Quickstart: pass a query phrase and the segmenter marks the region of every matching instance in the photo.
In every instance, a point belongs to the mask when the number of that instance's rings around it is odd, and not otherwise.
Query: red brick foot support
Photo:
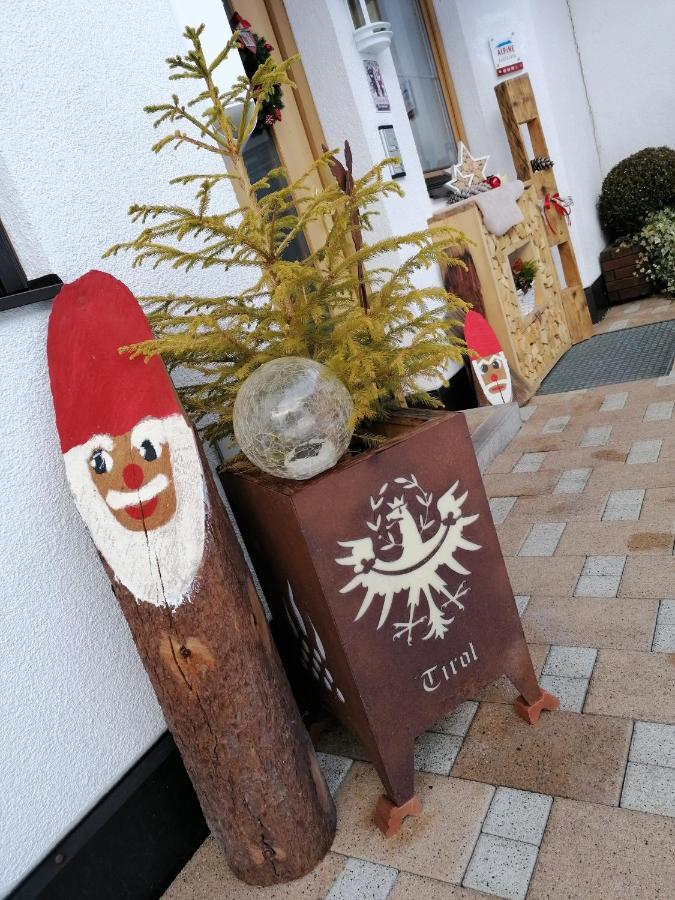
[[[521,694],[514,702],[515,711],[529,724],[534,724],[539,720],[542,710],[554,711],[559,708],[560,702],[558,699],[547,691],[542,689],[540,698],[534,704],[529,704]]]
[[[374,822],[386,838],[396,835],[400,829],[404,819],[408,816],[419,816],[422,811],[422,804],[420,798],[416,795],[398,807],[385,795],[381,795],[376,804]]]

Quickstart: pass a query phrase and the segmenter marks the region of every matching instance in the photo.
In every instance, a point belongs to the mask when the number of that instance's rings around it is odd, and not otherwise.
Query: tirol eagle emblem
[[[401,592],[407,592],[408,620],[393,623],[394,640],[405,636],[410,646],[416,628],[426,628],[423,639],[443,639],[455,617],[446,611],[449,604],[462,611],[465,607],[459,600],[471,591],[463,580],[453,592],[438,571],[443,566],[462,577],[471,574],[455,557],[459,549],[473,551],[481,549],[479,545],[463,537],[464,529],[478,519],[478,515],[462,516],[462,507],[469,493],[455,497],[459,482],[455,483],[439,497],[433,510],[433,493],[424,491],[414,475],[394,478],[394,485],[400,486],[402,493],[388,501],[389,482],[382,485],[377,496],[369,498],[373,518],[365,524],[374,535],[337,543],[348,550],[350,555],[337,558],[336,563],[352,568],[355,576],[340,590],[344,595],[358,588],[365,590],[365,595],[354,621],[363,618],[376,596],[382,597],[383,603],[377,627],[381,628],[389,617],[395,596]],[[427,608],[419,609],[422,599]]]

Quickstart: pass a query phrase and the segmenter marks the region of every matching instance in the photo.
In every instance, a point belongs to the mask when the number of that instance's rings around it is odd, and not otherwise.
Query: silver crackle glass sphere
[[[233,420],[235,437],[243,453],[261,470],[278,477],[300,480],[308,479],[334,466],[349,445],[352,434],[349,424],[354,405],[345,386],[327,367],[313,360],[299,357],[283,357],[263,364],[245,380],[235,399]]]

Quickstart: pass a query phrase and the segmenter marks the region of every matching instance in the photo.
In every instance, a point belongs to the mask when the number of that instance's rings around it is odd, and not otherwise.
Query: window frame
[[[5,228],[0,219],[0,312],[51,299],[56,296],[62,285],[61,279],[53,274],[30,280],[28,279]]]

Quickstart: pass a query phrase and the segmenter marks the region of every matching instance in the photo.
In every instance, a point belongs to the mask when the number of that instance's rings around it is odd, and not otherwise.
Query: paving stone
[[[634,489],[632,490],[616,490],[610,492],[602,519],[605,521],[619,521],[638,520],[644,499],[645,494],[645,490]]]
[[[620,806],[626,808],[675,818],[675,768],[629,762],[626,770]]]
[[[478,900],[485,897],[484,893],[433,879],[415,875],[405,872],[401,872],[398,877],[388,900]]]
[[[397,869],[356,858],[348,858],[342,871],[338,876],[325,900],[386,900],[396,880],[398,873]]]
[[[410,817],[405,820],[399,833],[393,838],[386,839],[372,824],[374,804],[382,792],[382,785],[372,766],[358,762],[354,764],[340,791],[337,832],[333,847],[334,851],[443,881],[459,884],[468,864],[494,791],[491,785],[430,774],[417,774],[415,792],[420,796],[424,809],[422,817]]]
[[[641,512],[640,521],[646,523],[648,522],[653,523],[661,528],[671,526],[675,512],[675,497],[672,487],[666,488],[654,488],[646,490],[645,498]]]
[[[613,321],[606,326],[605,331],[610,332],[626,329],[629,325],[628,319],[623,319],[621,320]]]
[[[669,374],[657,378],[656,383],[656,387],[661,387],[675,385],[675,374]]]
[[[659,609],[652,648],[653,652],[671,652],[675,653],[675,600],[667,600],[665,599],[660,601]]]
[[[551,647],[543,669],[543,674],[571,678],[590,678],[592,673],[597,655],[597,649],[588,647],[566,646],[555,646]]]
[[[662,440],[658,439],[653,439],[649,440],[641,440],[633,442],[626,460],[626,464],[644,464],[657,462],[662,446]]]
[[[451,734],[427,732],[417,738],[415,744],[415,769],[419,771],[428,772],[440,775],[448,775],[462,743],[462,738]]]
[[[588,687],[588,678],[572,678],[549,675],[542,675],[539,681],[541,687],[548,691],[558,698],[560,702],[560,709],[578,713],[582,712],[584,701]]]
[[[526,595],[516,595],[514,598],[518,611],[520,617],[522,617],[527,607],[530,597]]]
[[[580,598],[532,597],[522,621],[527,641],[532,645],[547,644],[588,647],[589,643],[596,647],[611,649],[651,650],[658,601],[622,598]]]
[[[673,596],[675,585],[675,557],[671,556],[661,557],[656,562],[653,558],[640,556],[628,556],[619,592],[620,596],[640,597],[662,599],[668,599]]]
[[[477,697],[478,700],[485,702],[510,704],[515,700],[519,693],[508,679],[504,675],[492,684],[484,688]],[[549,650],[548,645],[537,644],[533,644],[528,647],[536,676],[539,677],[545,660]]]
[[[675,668],[672,658],[667,654],[623,650],[619,651],[600,649],[586,700],[585,713],[594,713],[600,716],[622,716],[641,721],[672,723],[675,719]]]
[[[463,882],[464,886],[512,900],[524,900],[538,853],[538,848],[526,843],[507,839],[483,833],[479,839]]]
[[[553,556],[557,547],[566,525],[566,523],[538,523],[532,526],[529,533],[519,551],[518,556],[541,557],[548,557]]]
[[[675,725],[646,722],[635,722],[633,734],[629,755],[630,762],[675,768]]]
[[[267,887],[255,887],[238,880],[227,864],[225,856],[210,835],[192,857],[162,896],[162,900],[302,900],[314,900],[325,897],[345,862],[344,857],[330,852],[311,873],[293,882]],[[124,896],[123,891],[118,891],[118,896]]]
[[[595,521],[599,522],[606,503],[606,491],[591,493],[588,490],[582,494],[552,494],[535,497],[519,497],[510,514],[510,522],[525,521],[531,523],[538,521]]]
[[[544,832],[552,803],[552,797],[542,794],[502,787],[497,788],[483,826],[483,832],[514,840],[521,841],[539,846]]]
[[[569,522],[556,551],[556,555],[589,555],[593,554],[620,555],[636,554],[645,555],[671,555],[673,548],[674,534],[669,530],[663,530],[663,526],[659,529],[655,524],[641,521],[635,522],[611,522],[603,521],[599,523]]]
[[[579,445],[582,448],[604,446],[608,444],[612,429],[612,425],[604,425],[600,426],[594,426],[587,429],[584,434]]]
[[[582,494],[592,470],[591,468],[577,468],[563,471],[558,480],[553,492],[557,494],[565,493],[570,494]]]
[[[526,724],[509,704],[482,703],[452,769],[452,775],[460,778],[614,806],[619,799],[632,728],[632,721],[605,715],[592,716],[563,711],[542,715],[535,728]]]
[[[522,454],[519,460],[514,466],[512,470],[515,473],[529,473],[539,471],[546,457],[546,452],[535,452],[533,453],[526,453]]]
[[[650,404],[647,408],[644,417],[644,422],[652,422],[665,421],[671,419],[675,403],[672,401],[659,401]]]
[[[574,591],[574,597],[613,597],[617,595],[618,590],[626,560],[625,556],[604,555],[602,556],[588,556],[585,561],[579,578]]]
[[[550,493],[556,481],[556,473],[550,470],[535,472],[514,472],[503,474],[487,474],[483,476],[483,482],[488,497],[525,496],[536,496]]]
[[[599,411],[602,412],[622,410],[624,407],[628,396],[628,392],[620,392],[606,395],[601,406]]]
[[[515,556],[518,552],[531,528],[531,523],[522,522],[522,521],[515,522],[509,517],[505,523],[496,527],[498,537],[503,556]]]
[[[537,409],[537,405],[531,403],[526,406],[520,408],[521,421],[526,422],[530,419]]]
[[[353,760],[369,761],[370,757],[367,751],[358,739],[339,723],[335,722],[328,728],[321,733],[318,743],[318,749],[323,753]]]
[[[328,753],[317,752],[317,758],[330,792],[334,797],[352,765],[352,759]]]
[[[506,559],[508,573],[514,593],[533,596],[537,594],[546,595],[560,595],[571,596],[583,563],[583,557],[565,556],[547,558],[547,564],[543,565],[539,559],[530,557],[516,557]]]
[[[623,463],[612,462],[596,466],[590,478],[585,491],[589,493],[604,491],[625,490],[638,488],[643,489],[654,488],[675,487],[675,471],[671,466],[655,463],[635,464],[629,466]]]
[[[652,900],[671,900],[675,881],[675,821],[658,816],[561,799],[555,799],[527,900],[591,900],[627,900],[631,898],[648,898]]]
[[[430,730],[448,735],[453,735],[463,738],[466,734],[476,712],[478,708],[478,703],[474,701],[466,701],[460,705],[448,715],[439,720]]]
[[[571,417],[570,415],[559,416],[550,418],[544,425],[540,433],[545,435],[552,434],[557,434],[562,432],[570,421]]]
[[[509,514],[517,498],[513,495],[508,497],[494,497],[489,500],[490,509],[495,526],[496,525],[502,524]]]

